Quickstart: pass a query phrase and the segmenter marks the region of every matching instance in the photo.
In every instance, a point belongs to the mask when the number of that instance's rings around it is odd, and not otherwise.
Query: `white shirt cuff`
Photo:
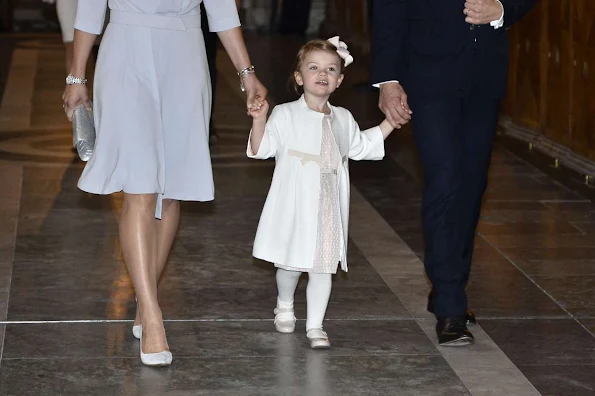
[[[381,85],[388,83],[399,83],[399,81],[395,80],[388,80],[390,81],[386,81],[378,83],[373,84],[372,86],[376,88],[380,88]]]
[[[496,29],[503,27],[504,23],[504,7],[500,0],[498,0],[498,2],[502,8],[502,14],[500,18],[500,19],[490,22],[490,25]]]

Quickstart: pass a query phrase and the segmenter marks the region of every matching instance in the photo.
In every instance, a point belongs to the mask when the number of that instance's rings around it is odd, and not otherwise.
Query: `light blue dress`
[[[155,216],[160,218],[162,199],[208,201],[214,199],[214,187],[208,142],[208,131],[211,102],[211,91],[208,67],[200,24],[200,0],[109,0],[110,20],[102,39],[94,80],[94,110],[97,133],[95,152],[87,164],[79,181],[79,188],[90,193],[107,194],[122,191],[133,194],[159,193]],[[99,35],[103,28],[108,0],[79,0],[75,29]],[[204,0],[211,31],[223,31],[240,26],[235,0]]]

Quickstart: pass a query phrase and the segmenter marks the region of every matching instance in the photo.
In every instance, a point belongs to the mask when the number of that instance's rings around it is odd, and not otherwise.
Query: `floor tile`
[[[478,227],[478,232],[483,235],[529,235],[536,238],[543,238],[551,235],[568,234],[584,234],[581,230],[570,223],[562,220],[552,220],[536,222],[522,222],[524,221],[514,222],[490,221],[483,218]]]
[[[595,317],[595,275],[582,276],[566,276],[544,277],[537,277],[536,282],[544,289],[565,309],[575,316],[591,316]]]
[[[565,275],[595,275],[595,247],[547,247],[543,248],[539,247],[511,247],[502,249],[503,254],[507,257],[525,273],[528,275],[545,276],[555,276],[559,274],[562,267]]]
[[[487,200],[482,203],[481,222],[516,222],[520,221],[535,222],[557,220],[564,220],[563,216],[557,217],[552,209],[542,202],[536,201],[493,201]]]
[[[120,396],[130,396],[138,394],[131,371],[130,362],[120,359],[87,359],[81,360],[59,359],[8,360],[4,359],[2,363],[0,393],[7,396],[41,396],[76,395],[103,396],[107,395]]]
[[[528,201],[555,200],[577,200],[581,199],[580,195],[559,184],[546,176],[526,176],[522,175],[511,177],[511,175],[493,175],[489,178],[488,187],[485,196],[488,200]]]
[[[595,378],[593,375],[594,365],[570,365],[552,363],[548,365],[523,365],[519,367],[528,378],[535,386],[542,396],[558,396],[562,395],[583,396],[589,396],[595,394]]]
[[[595,365],[595,338],[574,320],[485,320],[480,324],[486,332],[516,365],[546,364],[590,365]]]
[[[595,337],[595,318],[591,318],[589,319],[580,319],[578,320],[582,325],[586,327],[588,331],[590,331]]]
[[[467,289],[469,305],[477,315],[484,317],[494,316],[498,317],[525,316],[546,316],[565,315],[565,313],[553,300],[526,277],[512,266],[501,266],[493,269],[491,273],[484,272],[482,275],[472,274]]]
[[[146,380],[144,374],[148,372],[136,366],[133,372],[136,382],[142,384],[138,390],[144,395],[166,395],[170,392],[190,392],[174,394],[233,395],[277,395],[281,394],[294,395],[378,395],[395,394],[407,396],[450,395],[470,395],[467,390],[441,358],[436,356],[334,357],[327,354],[309,351],[303,356],[270,358],[204,359],[181,359],[160,382],[155,376],[155,383]]]
[[[135,311],[134,296],[127,274],[123,274],[121,278],[108,285],[83,285],[76,289],[45,288],[40,290],[17,288],[11,291],[8,320],[22,320],[132,319]],[[227,286],[180,288],[169,282],[160,288],[160,304],[165,317],[171,319],[269,319],[276,304],[277,291],[274,282],[264,285],[252,285],[248,287]],[[329,303],[327,318],[344,319],[352,318],[367,319],[391,317],[408,317],[408,313],[388,287],[366,286],[344,288],[336,287]],[[305,285],[303,282],[298,288],[295,299],[296,313],[299,317],[305,317]]]
[[[563,247],[572,248],[595,247],[595,239],[592,235],[578,234],[549,234],[545,237],[537,235],[489,235],[485,237],[490,243],[499,248],[521,247],[530,248],[554,248]]]
[[[176,358],[297,356],[311,351],[305,334],[305,321],[298,321],[295,334],[276,333],[272,319],[264,321],[173,322],[166,322],[168,342]],[[137,358],[139,343],[131,334],[132,323],[64,323],[60,324],[12,324],[7,326],[3,358],[8,359],[70,359]],[[332,341],[332,347],[326,354],[330,356],[434,355],[441,355],[413,320],[394,321],[327,321],[324,326]]]
[[[564,218],[570,221],[595,221],[595,205],[590,202],[583,201],[579,202],[546,202],[543,204],[552,209],[556,216]]]
[[[595,234],[595,221],[574,221],[570,223],[575,227],[580,230],[584,233],[591,235]]]

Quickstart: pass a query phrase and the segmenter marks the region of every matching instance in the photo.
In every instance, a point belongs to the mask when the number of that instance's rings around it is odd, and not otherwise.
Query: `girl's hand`
[[[260,103],[260,107],[256,107],[250,110],[249,114],[255,121],[260,120],[266,120],[266,117],[269,109],[269,105],[267,101],[265,100]]]
[[[85,84],[74,84],[67,86],[62,97],[64,103],[63,107],[67,117],[69,121],[72,121],[74,111],[79,105],[83,104],[87,110],[91,110],[91,105],[88,94],[88,90]]]

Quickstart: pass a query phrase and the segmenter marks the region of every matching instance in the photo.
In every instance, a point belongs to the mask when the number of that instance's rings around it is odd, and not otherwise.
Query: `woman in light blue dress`
[[[104,33],[96,67],[93,108],[97,133],[95,152],[85,168],[79,182],[79,188],[90,193],[107,194],[124,191],[124,203],[120,225],[120,238],[124,256],[138,299],[137,316],[133,332],[141,341],[141,360],[147,365],[169,365],[172,359],[166,340],[162,317],[157,298],[157,286],[179,224],[179,200],[210,201],[215,197],[208,142],[211,90],[203,37],[200,26],[200,0],[109,0],[110,22]],[[247,108],[259,108],[266,95],[266,90],[255,76],[242,36],[235,0],[204,0],[210,29],[217,32],[222,43],[239,73],[247,94]],[[85,76],[86,63],[96,37],[103,29],[108,0],[79,0],[74,43],[74,57],[64,96],[65,111],[70,120],[75,108],[81,104],[89,105]]]

